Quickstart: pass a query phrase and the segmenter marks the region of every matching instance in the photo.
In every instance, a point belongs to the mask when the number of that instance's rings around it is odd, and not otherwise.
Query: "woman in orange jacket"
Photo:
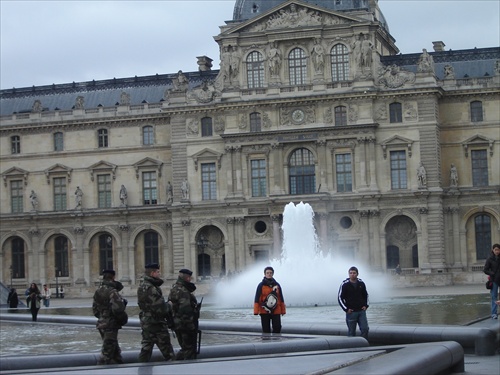
[[[264,277],[257,287],[254,302],[254,315],[260,315],[261,319],[262,329],[263,333],[271,333],[271,321],[272,323],[272,333],[281,333],[281,315],[286,314],[286,306],[284,301],[282,289],[279,283],[273,278],[274,269],[269,266],[264,269]]]

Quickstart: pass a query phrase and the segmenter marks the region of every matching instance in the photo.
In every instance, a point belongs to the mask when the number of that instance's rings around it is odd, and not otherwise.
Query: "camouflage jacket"
[[[197,330],[199,313],[197,300],[193,293],[196,289],[196,287],[193,283],[187,282],[181,278],[178,278],[177,282],[173,285],[169,295],[169,300],[171,301],[173,309],[174,321],[175,330]]]
[[[118,292],[123,289],[123,285],[117,281],[112,281],[104,280],[94,294],[92,307],[94,316],[98,318],[97,324],[96,325],[98,329],[119,329],[128,321],[127,313],[125,312],[126,304],[124,300]]]
[[[149,326],[158,324],[167,326],[167,319],[171,313],[171,306],[165,301],[160,287],[163,283],[163,280],[149,276],[145,276],[142,281],[140,286],[137,291],[138,303],[140,310],[140,319],[142,328],[145,329]]]

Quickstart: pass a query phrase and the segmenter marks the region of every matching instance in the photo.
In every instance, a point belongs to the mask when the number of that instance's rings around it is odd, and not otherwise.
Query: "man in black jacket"
[[[492,251],[490,256],[487,259],[483,270],[485,274],[489,275],[493,283],[492,288],[490,292],[491,296],[491,315],[492,319],[498,319],[498,306],[496,303],[498,299],[498,289],[500,286],[500,244],[494,244],[492,247]]]
[[[338,294],[338,302],[341,307],[346,313],[346,322],[348,329],[348,337],[356,336],[356,328],[358,324],[362,335],[367,340],[369,328],[366,313],[366,311],[369,306],[367,289],[365,284],[358,276],[359,273],[357,268],[353,266],[349,270],[349,278],[345,279],[340,286]]]

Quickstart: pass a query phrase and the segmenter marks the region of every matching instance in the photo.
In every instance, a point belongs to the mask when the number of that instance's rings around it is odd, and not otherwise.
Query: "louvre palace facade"
[[[22,288],[32,282],[64,285],[67,296],[89,295],[96,288],[102,269],[113,268],[129,293],[134,291],[147,263],[159,261],[163,278],[174,279],[179,268],[192,268],[198,278],[211,279],[244,270],[253,264],[281,256],[283,209],[289,202],[310,204],[315,212],[315,225],[323,251],[344,257],[383,273],[392,273],[399,263],[403,271],[402,284],[419,285],[478,283],[486,280],[481,270],[494,242],[500,242],[500,47],[451,51],[440,41],[433,42],[433,52],[421,48],[431,41],[417,41],[414,54],[400,54],[376,0],[326,0],[322,1],[236,0],[233,19],[224,23],[214,41],[220,46],[220,70],[213,69],[211,57],[198,56],[199,70],[147,76],[1,90],[1,172],[0,281]]]

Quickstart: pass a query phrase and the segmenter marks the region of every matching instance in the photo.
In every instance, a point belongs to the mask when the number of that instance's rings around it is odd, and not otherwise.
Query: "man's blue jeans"
[[[352,337],[356,336],[356,330],[358,323],[361,332],[361,336],[367,339],[368,337],[368,333],[369,329],[366,312],[365,310],[354,312],[346,313],[346,321],[348,328],[348,337]]]
[[[497,307],[496,302],[498,299],[498,290],[499,286],[497,283],[493,282],[491,292],[490,290],[491,300],[491,315],[497,315],[498,313],[498,305]]]

